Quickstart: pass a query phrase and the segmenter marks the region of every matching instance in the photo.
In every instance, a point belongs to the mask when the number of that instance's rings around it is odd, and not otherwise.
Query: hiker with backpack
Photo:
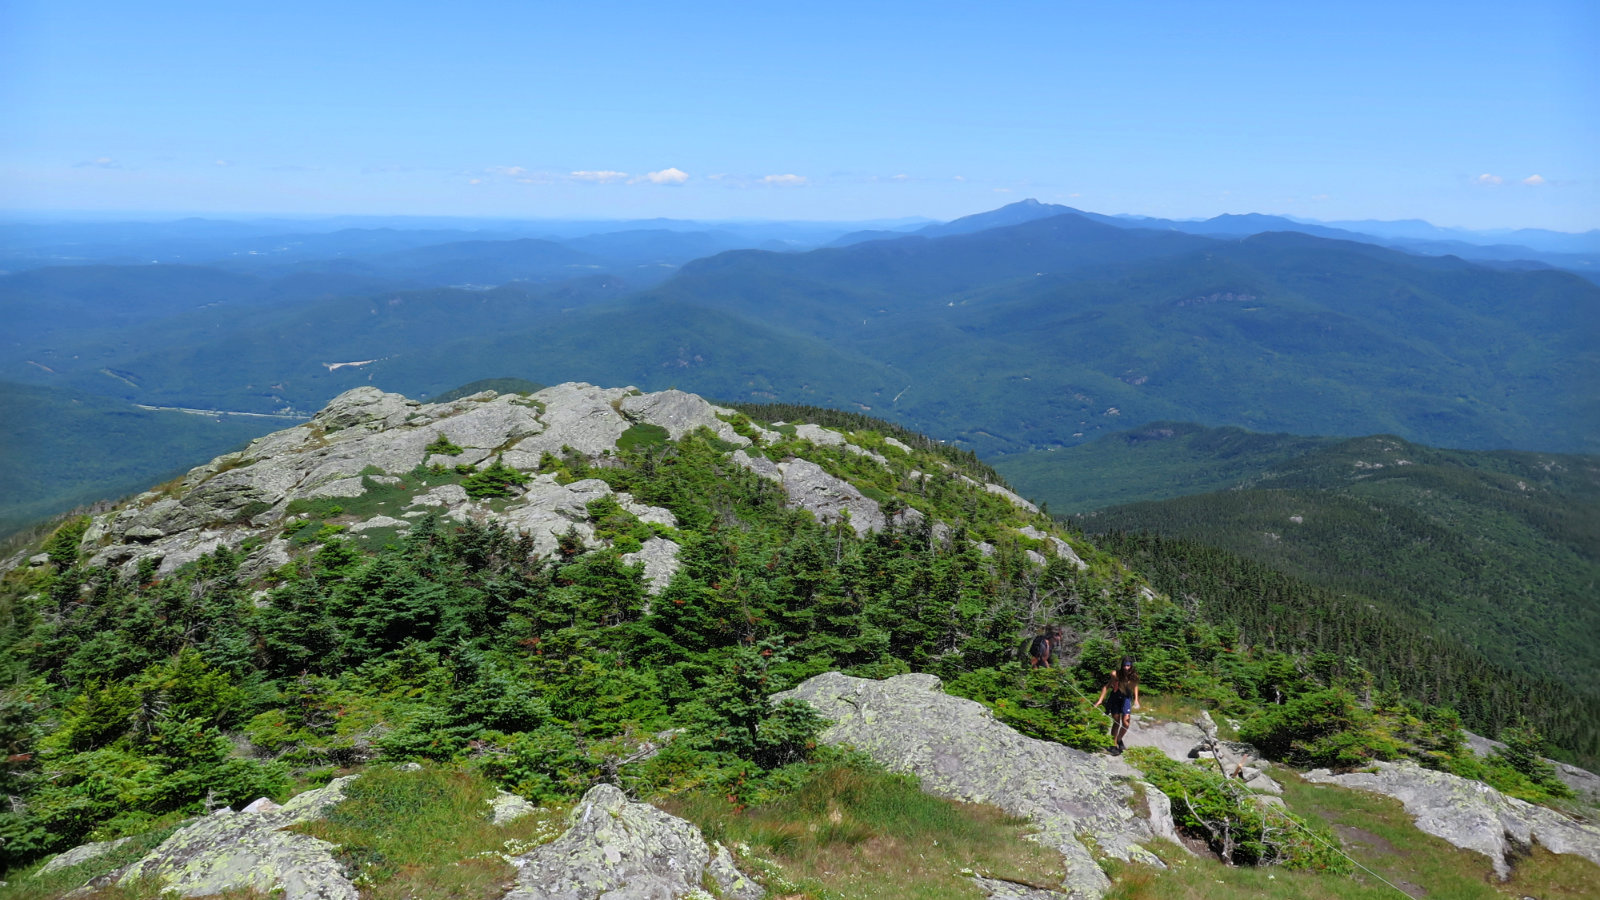
[[[1098,706],[1103,704],[1106,712],[1112,719],[1111,736],[1114,742],[1114,753],[1119,754],[1125,749],[1123,739],[1131,725],[1132,710],[1140,708],[1139,698],[1138,675],[1132,657],[1124,657],[1118,669],[1110,674],[1094,704]]]
[[[1061,638],[1061,629],[1056,626],[1050,626],[1040,635],[1034,637],[1027,643],[1027,652],[1030,662],[1030,668],[1051,667],[1053,656]]]

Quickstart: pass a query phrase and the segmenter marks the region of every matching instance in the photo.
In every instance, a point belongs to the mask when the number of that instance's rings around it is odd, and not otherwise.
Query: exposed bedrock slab
[[[326,787],[298,795],[279,808],[264,803],[257,812],[221,810],[179,830],[142,859],[101,881],[126,885],[151,876],[163,883],[164,892],[186,897],[202,897],[229,891],[253,890],[291,900],[357,900],[359,894],[333,856],[334,845],[284,828],[320,817],[329,808],[343,799],[343,788],[356,776],[336,779]]]
[[[783,480],[783,486],[789,498],[789,505],[811,511],[819,521],[826,523],[840,521],[848,513],[850,525],[859,536],[872,531],[883,531],[886,521],[878,504],[864,495],[851,484],[828,473],[820,466],[804,459],[795,459],[778,464]]]
[[[773,702],[795,697],[811,704],[832,723],[821,735],[824,742],[856,746],[890,769],[917,775],[928,792],[964,801],[989,803],[1032,821],[1040,830],[1033,838],[1061,852],[1068,872],[1062,890],[1077,898],[1100,897],[1110,883],[1080,838],[1091,838],[1101,851],[1115,858],[1162,865],[1156,857],[1138,844],[1156,837],[1149,823],[1131,809],[1133,769],[1118,760],[1027,737],[1000,722],[980,703],[943,694],[937,677],[918,673],[875,681],[828,673],[811,678],[794,690],[774,695]]]
[[[570,830],[555,840],[515,859],[519,873],[516,886],[504,900],[668,900],[706,896],[701,886],[707,878],[718,886],[721,897],[731,900],[755,900],[765,895],[764,889],[734,868],[730,854],[719,845],[709,845],[695,826],[647,804],[630,802],[620,790],[608,784],[591,788],[572,812]]]
[[[1372,771],[1334,775],[1324,768],[1304,774],[1305,780],[1386,794],[1400,801],[1419,829],[1460,847],[1488,855],[1496,875],[1503,880],[1509,876],[1511,857],[1536,841],[1554,853],[1580,855],[1600,866],[1600,828],[1574,820],[1557,812],[1510,797],[1481,782],[1427,769],[1409,762],[1375,764]]]

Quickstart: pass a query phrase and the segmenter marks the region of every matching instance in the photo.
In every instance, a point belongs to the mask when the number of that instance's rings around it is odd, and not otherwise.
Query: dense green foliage
[[[1359,628],[1310,618],[1320,632],[1331,629],[1370,645],[1388,629],[1417,636],[1389,640],[1395,649],[1372,659],[1380,671],[1396,674],[1434,702],[1451,702],[1474,727],[1498,729],[1512,714],[1496,691],[1470,699],[1445,686],[1424,688],[1418,681],[1456,682],[1480,664],[1454,650],[1413,652],[1408,648],[1445,642],[1464,646],[1502,670],[1518,670],[1524,683],[1552,685],[1524,695],[1551,698],[1540,725],[1559,745],[1593,759],[1600,716],[1600,662],[1592,650],[1600,641],[1600,608],[1592,602],[1600,574],[1600,468],[1592,457],[1438,450],[1383,437],[1344,441],[1281,463],[1232,490],[1104,510],[1076,520],[1093,532],[1147,531],[1187,540],[1153,551],[1169,570],[1184,556],[1188,567],[1238,583],[1272,582],[1283,593],[1285,578],[1262,571],[1245,574],[1230,554],[1253,560],[1320,590],[1320,599],[1299,601],[1319,609],[1335,603]],[[1178,580],[1191,576],[1173,570],[1160,582],[1165,590],[1182,591]],[[1203,561],[1207,552],[1186,542],[1199,542],[1228,551]],[[1289,622],[1257,622],[1272,628],[1294,627]],[[1410,677],[1398,674],[1406,666],[1422,667]]]
[[[645,526],[610,497],[588,504],[600,548],[586,552],[573,534],[548,558],[533,555],[531,540],[497,526],[423,518],[386,542],[342,533],[354,510],[368,516],[435,482],[467,483],[498,468],[511,482],[527,476],[498,462],[475,474],[419,469],[390,484],[367,479],[364,496],[299,502],[281,530],[303,554],[259,583],[239,577],[240,555],[224,548],[163,578],[147,563],[131,574],[87,568],[76,547],[87,520],[75,519],[44,545],[52,564],[12,570],[0,586],[0,656],[9,688],[0,699],[0,737],[10,752],[2,777],[14,802],[0,817],[7,867],[77,841],[134,831],[166,816],[288,791],[291,776],[311,783],[370,760],[433,760],[467,770],[532,799],[563,801],[604,780],[650,795],[710,794],[741,807],[779,802],[813,773],[820,719],[806,704],[770,704],[770,694],[831,669],[868,677],[929,671],[1027,733],[1085,748],[1104,747],[1104,719],[1087,701],[1121,653],[1137,654],[1146,695],[1183,694],[1245,721],[1245,726],[1317,762],[1347,763],[1402,756],[1457,771],[1465,764],[1457,720],[1442,711],[1409,707],[1378,689],[1370,706],[1349,699],[1374,690],[1374,677],[1359,661],[1245,642],[1236,626],[1142,593],[1140,579],[1091,546],[1078,546],[1089,566],[1028,558],[1041,544],[1017,530],[1050,523],[961,476],[935,449],[902,451],[871,430],[851,436],[889,463],[803,441],[779,426],[780,440],[752,450],[779,459],[798,452],[893,508],[916,507],[927,519],[865,536],[787,506],[783,490],[729,460],[730,447],[703,430],[678,441],[646,440],[598,459],[547,456],[542,466],[564,481],[592,476],[676,515],[677,527]],[[656,596],[623,554],[659,532],[680,544],[680,573]],[[1058,669],[1023,671],[1018,647],[1046,624],[1066,629]],[[933,534],[933,518],[951,524],[948,539]]]
[[[994,457],[991,464],[1027,496],[1046,502],[1056,515],[1083,514],[1111,506],[1226,490],[1254,481],[1283,463],[1338,442],[1337,438],[1255,433],[1237,427],[1207,428],[1192,423],[1156,422],[1077,445]]]
[[[129,403],[78,391],[0,382],[0,418],[7,423],[0,435],[0,521],[0,539],[41,520],[77,506],[121,498],[182,472],[185,461],[201,461],[231,450],[265,432],[288,424],[287,420],[230,416],[210,417],[179,412],[140,409]]]
[[[1377,683],[1428,706],[1447,706],[1459,712],[1466,727],[1493,736],[1528,715],[1564,757],[1592,767],[1600,757],[1600,702],[1570,684],[1541,673],[1497,665],[1457,640],[1440,635],[1412,613],[1379,609],[1365,598],[1329,591],[1240,556],[1195,541],[1115,532],[1098,536],[1099,544],[1148,576],[1152,584],[1206,620],[1231,623],[1245,643],[1273,651],[1311,656],[1329,671],[1347,671],[1354,659],[1373,673]]]

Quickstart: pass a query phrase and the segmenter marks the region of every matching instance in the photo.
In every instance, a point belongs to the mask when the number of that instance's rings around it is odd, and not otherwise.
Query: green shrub
[[[1293,869],[1314,869],[1340,873],[1352,871],[1348,859],[1331,848],[1339,842],[1326,834],[1318,841],[1305,819],[1276,806],[1259,804],[1242,784],[1195,764],[1179,763],[1150,747],[1134,747],[1123,757],[1142,771],[1147,780],[1171,799],[1175,824],[1187,834],[1205,840],[1211,849],[1235,865],[1281,865]]]
[[[488,468],[470,475],[461,484],[471,498],[478,499],[509,496],[511,487],[527,484],[529,476],[503,463],[503,459],[498,456]]]
[[[1353,695],[1341,688],[1328,688],[1297,696],[1280,706],[1269,706],[1244,722],[1239,732],[1240,739],[1256,746],[1268,758],[1298,765],[1352,768],[1376,760],[1393,759],[1404,755],[1405,747],[1384,729],[1378,718],[1358,705]]]
[[[425,453],[429,455],[438,455],[457,456],[463,453],[464,449],[450,441],[444,434],[439,433],[434,441],[425,448]]]

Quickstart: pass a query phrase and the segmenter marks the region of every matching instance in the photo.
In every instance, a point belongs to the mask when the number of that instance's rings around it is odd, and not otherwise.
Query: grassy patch
[[[1025,822],[992,807],[946,800],[923,793],[912,779],[857,765],[839,765],[817,771],[787,797],[758,807],[738,810],[719,795],[697,794],[665,800],[663,807],[698,824],[709,837],[739,849],[746,870],[765,873],[769,888],[785,896],[813,898],[975,898],[980,895],[962,869],[1046,887],[1059,886],[1063,874],[1057,854],[1021,837],[1028,831]]]
[[[457,898],[496,898],[504,894],[516,876],[507,858],[556,836],[559,811],[528,816],[501,827],[490,823],[488,801],[495,789],[478,775],[445,768],[427,768],[406,773],[392,769],[372,769],[346,788],[346,799],[330,811],[326,819],[299,826],[298,830],[340,846],[340,860],[362,888],[362,897],[377,900],[453,900]]]
[[[49,861],[44,859],[26,868],[5,873],[5,882],[0,884],[0,900],[47,900],[61,897],[95,878],[101,877],[133,862],[150,852],[178,828],[181,817],[174,815],[166,825],[132,837],[128,842],[94,859],[37,878],[34,874]],[[113,900],[140,900],[159,897],[159,886],[151,884],[138,887],[108,887],[80,896]]]
[[[1518,861],[1509,882],[1495,882],[1488,859],[1475,852],[1459,849],[1416,829],[1398,801],[1376,794],[1302,782],[1292,777],[1287,780],[1285,797],[1296,812],[1338,834],[1343,850],[1364,867],[1413,896],[1451,900],[1503,900],[1534,895],[1543,899],[1593,897],[1600,868],[1577,856],[1553,854],[1539,847]],[[1362,869],[1349,876],[1271,867],[1227,867],[1213,858],[1190,857],[1162,841],[1151,846],[1169,867],[1164,872],[1140,865],[1112,865],[1114,885],[1106,900],[1180,900],[1265,898],[1287,900],[1397,900],[1399,892]]]
[[[646,447],[664,445],[669,442],[669,432],[662,426],[645,423],[638,423],[631,426],[620,435],[617,442],[617,448],[620,453],[634,452]]]

